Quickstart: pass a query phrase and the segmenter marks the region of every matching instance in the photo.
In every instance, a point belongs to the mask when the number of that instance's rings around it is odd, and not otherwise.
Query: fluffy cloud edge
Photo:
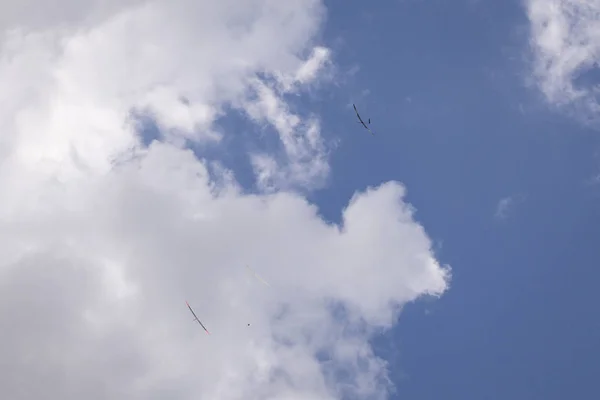
[[[594,85],[581,85],[576,82],[580,76],[597,68],[597,64],[600,59],[600,32],[597,28],[599,20],[600,4],[597,0],[527,0],[525,5],[530,24],[530,45],[532,57],[533,80],[548,103],[586,123],[598,122],[598,88]]]

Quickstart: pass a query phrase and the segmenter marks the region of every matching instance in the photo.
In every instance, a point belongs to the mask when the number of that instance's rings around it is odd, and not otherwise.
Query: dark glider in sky
[[[362,119],[355,105],[353,104],[354,109],[359,120],[359,124],[360,123],[367,129],[373,136],[374,134],[364,121]],[[370,124],[370,117],[368,120],[368,124]]]
[[[210,333],[198,318],[193,310],[187,301],[186,300],[186,304],[191,312],[194,316],[195,317],[194,320],[198,322],[207,333],[208,334],[210,335]]]

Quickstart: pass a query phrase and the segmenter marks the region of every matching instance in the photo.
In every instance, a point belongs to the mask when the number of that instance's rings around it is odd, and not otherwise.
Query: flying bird
[[[186,300],[186,304],[193,315],[194,317],[194,321],[197,321],[207,333],[208,334],[210,335],[210,333],[198,318],[193,310],[187,301]]]
[[[353,105],[354,109],[359,120],[359,124],[360,123],[365,127],[363,128],[367,129],[373,136],[374,134],[364,121],[362,119],[354,103]],[[368,120],[368,124],[370,124],[370,117]]]

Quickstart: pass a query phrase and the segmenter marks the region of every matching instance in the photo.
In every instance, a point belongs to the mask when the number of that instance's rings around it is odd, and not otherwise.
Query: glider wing
[[[375,134],[371,131],[371,130],[364,122],[359,114],[357,109],[354,103],[353,106],[353,107],[360,122],[364,127],[366,129],[373,135]],[[369,125],[370,123],[370,117],[369,119]]]
[[[194,320],[198,322],[207,333],[208,334],[210,335],[210,333],[202,323],[197,316],[187,301],[186,300],[186,304],[193,315],[194,316]]]

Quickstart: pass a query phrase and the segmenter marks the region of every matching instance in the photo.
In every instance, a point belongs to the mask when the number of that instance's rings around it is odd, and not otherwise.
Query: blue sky
[[[444,1],[348,2],[330,0],[324,40],[338,43],[335,56],[343,66],[358,65],[360,70],[336,93],[335,100],[319,102],[325,121],[325,131],[343,132],[342,144],[334,155],[332,185],[313,196],[325,216],[338,221],[340,210],[355,187],[364,187],[393,179],[407,185],[407,199],[417,210],[416,216],[437,244],[440,260],[453,266],[451,289],[439,300],[409,305],[399,319],[399,325],[379,343],[380,352],[390,361],[397,388],[396,399],[484,398],[493,399],[559,399],[590,396],[597,391],[594,377],[600,372],[600,320],[595,299],[598,270],[600,227],[599,186],[590,183],[600,168],[596,153],[600,146],[597,131],[550,107],[536,89],[525,85],[530,74],[528,24],[523,4],[516,1]],[[356,126],[352,110],[344,106],[354,100],[364,116],[371,116],[375,139]],[[494,216],[500,199],[510,196],[517,198],[502,220]],[[396,350],[386,357],[389,345]]]

